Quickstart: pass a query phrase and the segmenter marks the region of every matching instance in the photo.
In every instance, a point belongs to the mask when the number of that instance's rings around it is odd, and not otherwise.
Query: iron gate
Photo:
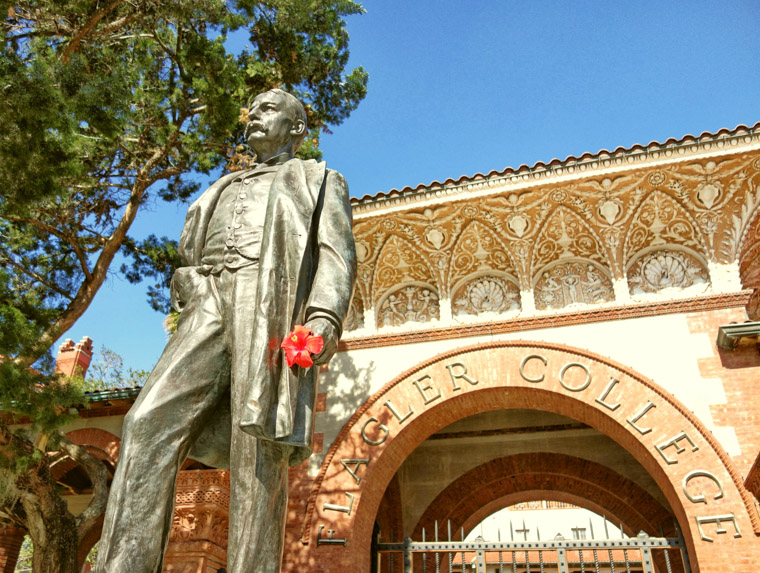
[[[437,522],[432,541],[426,541],[424,528],[422,532],[422,541],[416,542],[408,538],[401,542],[385,541],[379,536],[374,546],[375,571],[381,573],[519,573],[690,573],[691,569],[684,542],[679,530],[677,537],[651,537],[642,531],[637,537],[616,539],[565,539],[560,536],[551,540],[495,542],[478,539],[465,542],[463,530],[459,541],[453,541],[449,522],[445,541],[439,539]]]

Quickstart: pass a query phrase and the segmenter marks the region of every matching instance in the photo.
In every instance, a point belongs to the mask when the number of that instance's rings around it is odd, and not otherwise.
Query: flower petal
[[[295,357],[294,363],[302,367],[307,368],[313,365],[313,362],[311,358],[310,354],[306,349],[297,353]]]
[[[324,342],[322,337],[318,335],[312,335],[306,338],[305,347],[311,354],[319,354],[323,350],[324,346]]]

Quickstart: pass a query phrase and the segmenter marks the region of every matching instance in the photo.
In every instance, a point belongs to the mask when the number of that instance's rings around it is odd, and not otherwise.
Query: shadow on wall
[[[331,440],[336,436],[342,427],[356,411],[370,397],[371,383],[376,368],[374,361],[370,361],[365,367],[357,367],[356,363],[348,352],[341,352],[334,357],[329,364],[328,370],[320,375],[319,382],[319,391],[326,393],[326,409],[317,416],[318,431],[326,433],[326,438]],[[325,451],[330,446],[326,442]]]

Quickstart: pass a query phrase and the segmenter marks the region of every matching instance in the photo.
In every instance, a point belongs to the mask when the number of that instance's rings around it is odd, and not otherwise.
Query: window
[[[572,538],[578,540],[582,539],[586,539],[586,529],[584,528],[571,528],[572,534]]]

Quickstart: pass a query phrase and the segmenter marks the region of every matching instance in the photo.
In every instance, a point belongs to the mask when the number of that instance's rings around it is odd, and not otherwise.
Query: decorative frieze
[[[410,200],[407,210],[378,209],[375,216],[358,217],[354,227],[359,265],[357,292],[363,311],[352,310],[351,329],[363,332],[368,328],[413,328],[431,321],[471,322],[478,318],[524,316],[552,309],[632,303],[637,296],[646,300],[670,300],[703,293],[731,292],[760,285],[760,239],[756,214],[760,208],[760,150],[737,151],[723,146],[726,153],[697,156],[671,154],[670,160],[636,169],[634,164],[613,174],[604,170],[603,158],[587,166],[581,178],[576,168],[573,180],[546,178],[541,184],[489,185],[487,196],[478,191],[484,184],[474,182],[454,200],[418,207]],[[527,293],[532,293],[535,305],[528,304]]]

